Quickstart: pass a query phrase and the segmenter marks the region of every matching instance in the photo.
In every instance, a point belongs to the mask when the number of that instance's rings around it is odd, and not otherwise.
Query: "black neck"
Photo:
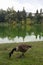
[[[11,55],[12,55],[15,50],[16,52],[16,48],[13,48],[9,54],[9,57],[11,57]]]

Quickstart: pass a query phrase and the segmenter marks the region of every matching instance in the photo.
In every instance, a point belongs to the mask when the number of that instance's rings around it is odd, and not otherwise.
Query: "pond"
[[[0,43],[15,43],[26,42],[30,42],[39,41],[43,41],[43,37],[42,35],[40,39],[40,35],[37,36],[37,39],[36,37],[33,33],[32,35],[27,35],[23,38],[24,37],[20,37],[16,36],[15,38],[11,39],[7,38],[9,37],[1,38],[0,39]]]
[[[41,24],[27,25],[29,24],[23,25],[20,24],[12,25],[13,24],[6,26],[0,26],[0,43],[8,43],[21,42],[26,42],[39,41],[43,41],[43,25]]]

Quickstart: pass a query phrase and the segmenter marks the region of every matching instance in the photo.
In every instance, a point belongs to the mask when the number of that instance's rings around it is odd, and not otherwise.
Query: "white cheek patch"
[[[18,47],[16,47],[16,51],[18,51]]]

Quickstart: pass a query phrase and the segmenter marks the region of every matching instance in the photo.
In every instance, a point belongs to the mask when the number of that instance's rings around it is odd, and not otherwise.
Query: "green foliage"
[[[32,19],[32,13],[30,12],[28,16],[28,18]]]
[[[23,11],[17,11],[17,12],[12,8],[8,8],[7,11],[0,9],[0,37],[9,37],[13,38],[17,36],[21,36],[25,37],[26,33],[31,34],[33,31],[35,35],[38,35],[43,36],[43,22],[42,9],[40,13],[39,14],[38,9],[36,12],[34,16],[32,16],[32,13],[29,13],[29,17],[28,19],[27,14],[24,8],[23,7]],[[38,33],[38,31],[39,31],[39,32]],[[10,33],[9,34],[9,32],[10,32]]]
[[[16,12],[13,8],[12,6],[12,8],[8,8],[7,11],[6,11],[2,9],[0,9],[0,22],[4,22],[2,21],[6,22],[10,22],[10,24],[13,20],[14,21],[16,22],[16,20],[18,24],[18,22],[21,23],[19,22],[23,20],[26,21],[26,12],[24,8],[23,11],[18,11]]]
[[[0,12],[0,22],[4,22],[5,21],[6,11],[5,11],[1,9]]]
[[[39,14],[38,9],[35,14],[34,20],[36,24],[37,23],[38,24],[42,22],[42,16],[43,18],[41,11]]]
[[[10,23],[15,21],[16,22],[20,24],[21,22],[21,25],[23,20],[25,25],[28,17],[29,18],[30,18],[32,22],[31,24],[35,22],[35,23],[39,24],[37,23],[42,23],[43,19],[42,13],[42,9],[40,9],[40,14],[37,9],[35,14],[34,12],[34,16],[32,15],[33,13],[31,11],[29,14],[25,11],[24,7],[22,11],[18,11],[16,12],[13,8],[12,6],[12,8],[8,8],[7,10],[0,9],[0,22],[10,22]],[[27,16],[27,14],[28,14],[28,15]]]

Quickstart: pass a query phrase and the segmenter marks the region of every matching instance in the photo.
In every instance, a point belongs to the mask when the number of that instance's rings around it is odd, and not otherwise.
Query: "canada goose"
[[[21,44],[17,46],[18,47],[13,48],[9,54],[9,57],[11,57],[11,55],[12,55],[14,51],[18,51],[22,52],[22,56],[24,56],[24,54],[30,47],[31,49],[31,46],[26,44]]]

